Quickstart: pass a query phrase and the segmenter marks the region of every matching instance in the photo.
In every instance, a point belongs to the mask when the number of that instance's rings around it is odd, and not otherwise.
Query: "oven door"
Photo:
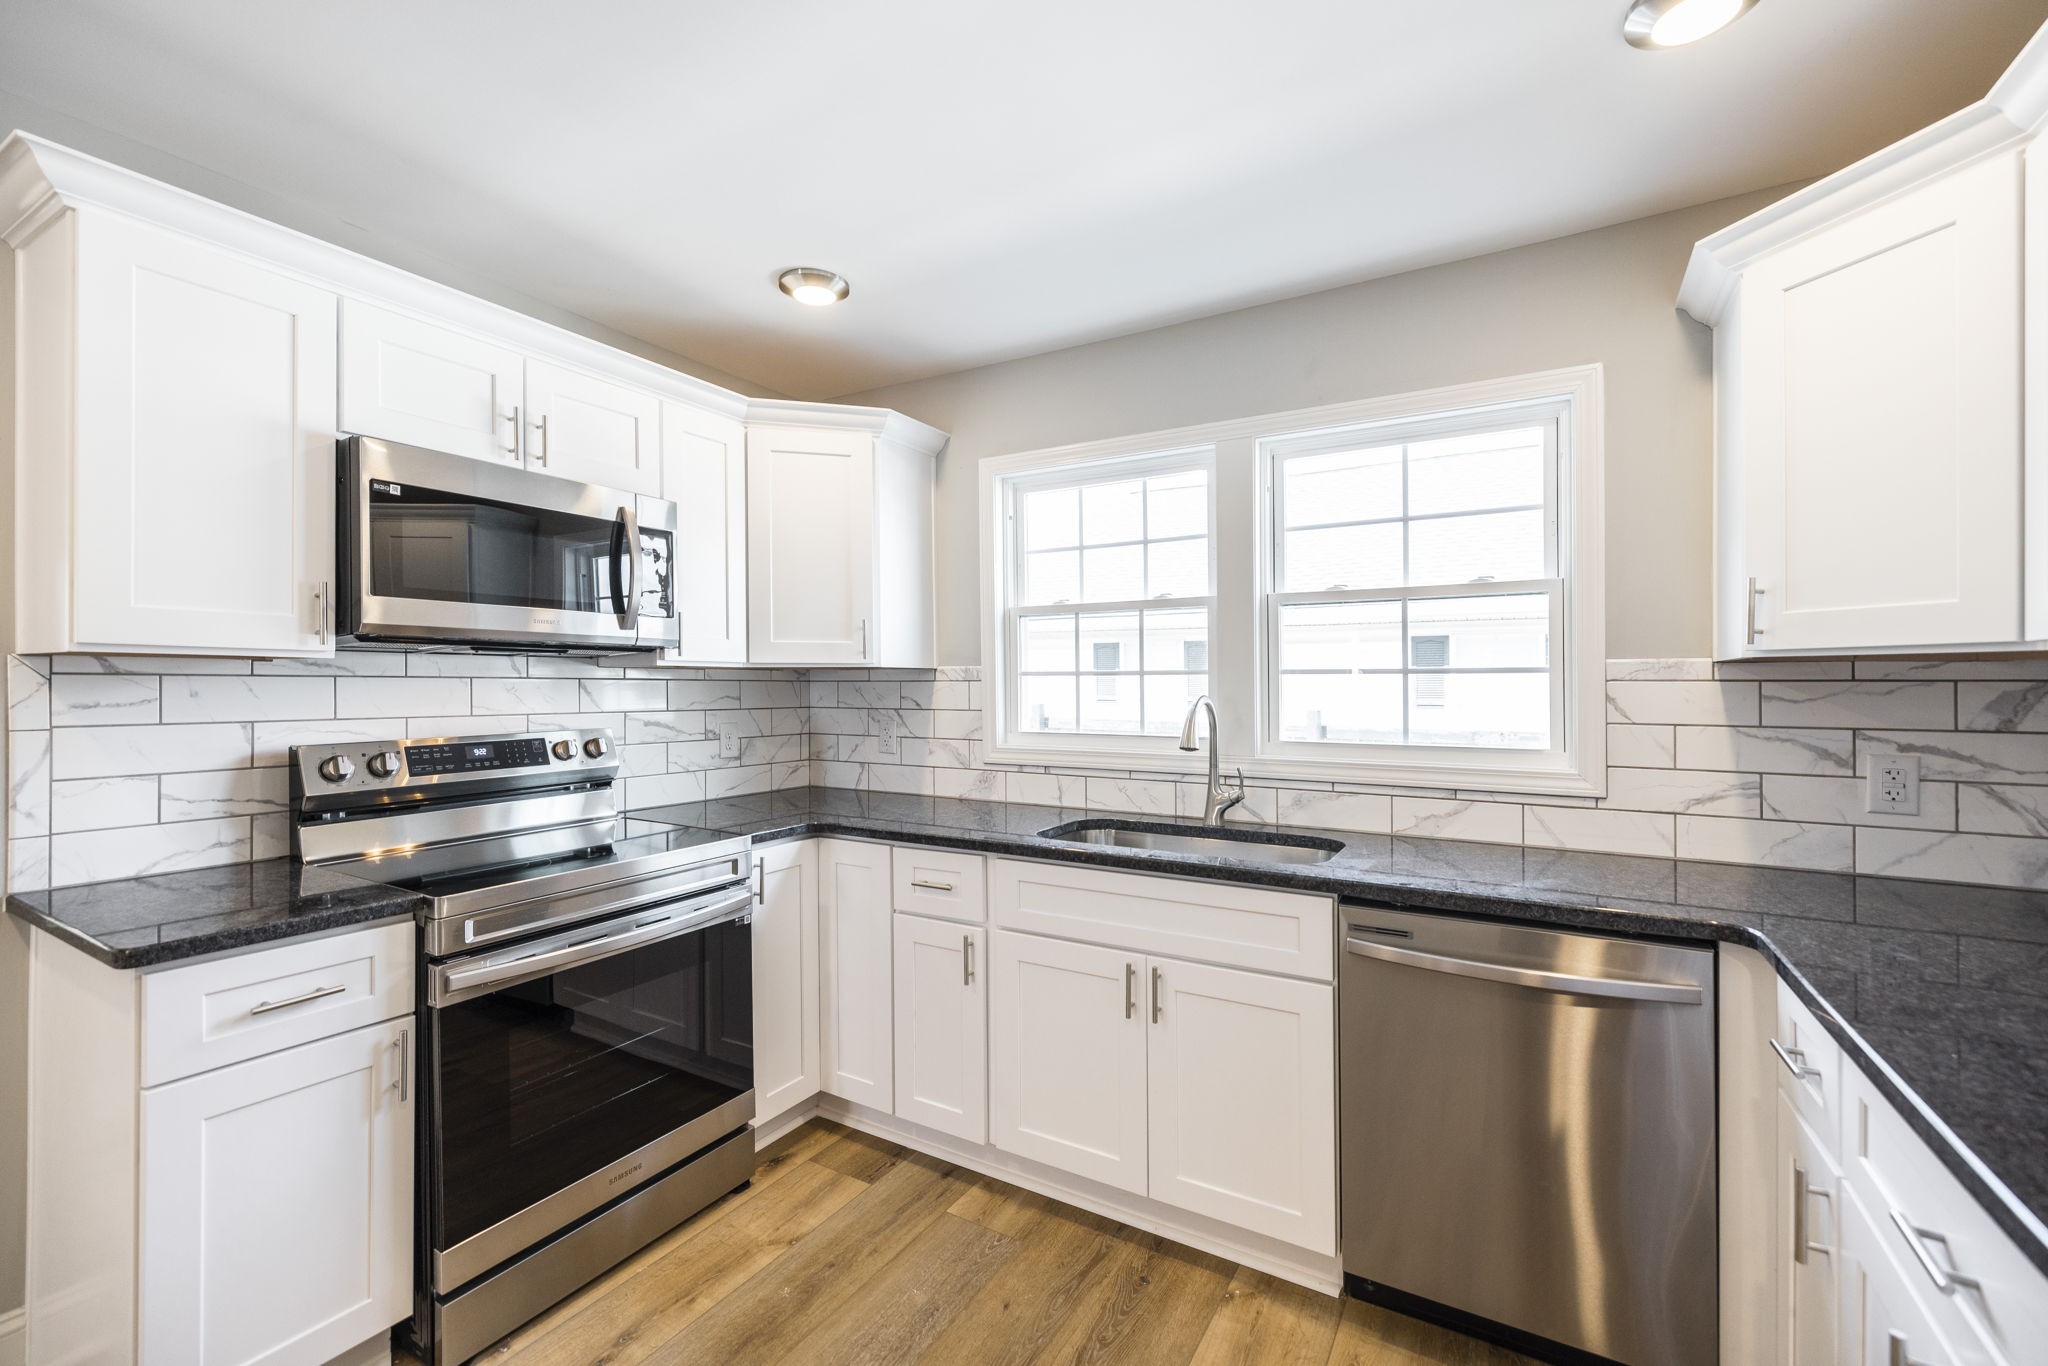
[[[676,507],[669,501],[360,436],[343,442],[342,571],[341,633],[368,640],[564,645],[603,649],[654,648],[679,641],[672,576]]]
[[[747,1125],[753,1116],[750,892],[743,883],[525,942],[429,966],[422,1055],[428,1108],[423,1148],[432,1284],[436,1294],[450,1292]]]

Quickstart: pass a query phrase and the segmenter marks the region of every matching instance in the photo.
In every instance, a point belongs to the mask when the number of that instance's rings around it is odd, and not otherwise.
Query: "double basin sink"
[[[1084,819],[1052,827],[1040,832],[1042,838],[1072,844],[1113,847],[1286,865],[1318,864],[1328,860],[1344,848],[1341,842],[1310,837],[1212,826],[1192,826],[1108,819]]]

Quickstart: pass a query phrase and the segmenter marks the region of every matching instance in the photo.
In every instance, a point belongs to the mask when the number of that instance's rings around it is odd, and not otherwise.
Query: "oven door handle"
[[[619,627],[627,631],[635,628],[638,615],[640,551],[637,514],[634,508],[622,505],[618,510],[614,526],[613,576],[613,601]]]
[[[751,891],[743,884],[709,896],[682,900],[650,916],[646,909],[608,923],[616,929],[583,927],[474,962],[439,965],[430,969],[428,1005],[436,1008],[455,1004],[514,984],[577,967],[709,927],[745,914],[751,902]]]

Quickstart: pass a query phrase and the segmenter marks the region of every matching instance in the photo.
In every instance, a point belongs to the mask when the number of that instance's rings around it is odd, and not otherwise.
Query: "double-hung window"
[[[1001,652],[1011,665],[1000,685],[1005,735],[1022,744],[1049,748],[1158,747],[1158,737],[1176,736],[1190,701],[1208,689],[1208,657],[1214,607],[1210,451],[1206,448],[1127,458],[1078,462],[1000,480],[1004,591]]]

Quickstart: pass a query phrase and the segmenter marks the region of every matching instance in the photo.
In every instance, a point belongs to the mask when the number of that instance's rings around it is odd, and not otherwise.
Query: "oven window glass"
[[[612,614],[618,523],[609,519],[495,501],[487,498],[374,479],[369,481],[369,591],[373,596]],[[669,532],[642,530],[640,595],[643,613],[672,615]]]
[[[435,1172],[434,1245],[445,1250],[752,1089],[751,928],[745,922],[727,922],[432,1011],[429,1046],[435,1071],[430,1144]],[[652,1169],[635,1175],[632,1185],[657,1173]]]

